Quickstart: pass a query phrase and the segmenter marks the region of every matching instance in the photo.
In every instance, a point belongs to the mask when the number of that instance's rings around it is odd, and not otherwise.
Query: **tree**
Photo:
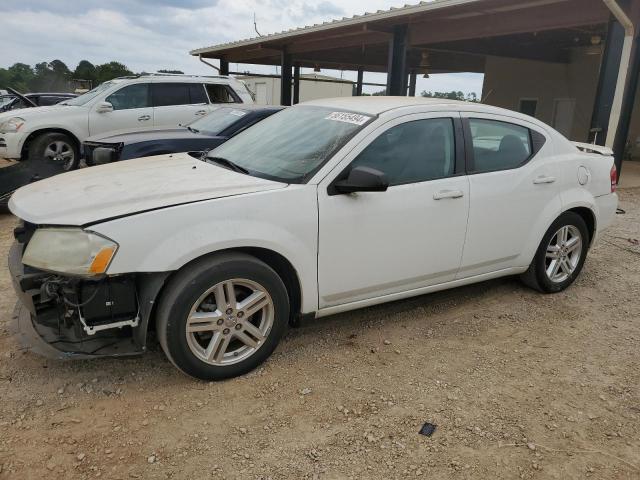
[[[452,100],[464,101],[475,102],[479,102],[478,98],[476,93],[472,92],[466,95],[462,91],[440,92],[423,91],[421,95],[422,97],[433,98],[447,99]]]
[[[81,60],[73,73],[73,78],[76,79],[89,80],[93,83],[95,83],[97,79],[96,67],[90,62],[86,60]]]
[[[171,70],[161,69],[157,71],[158,73],[175,74],[184,74],[184,72],[179,70]]]
[[[96,66],[96,83],[98,84],[118,77],[134,75],[124,64],[114,61]]]
[[[32,82],[34,78],[34,71],[29,65],[22,63],[16,63],[7,69],[3,83],[7,86],[11,87],[21,92],[25,92],[29,91]]]

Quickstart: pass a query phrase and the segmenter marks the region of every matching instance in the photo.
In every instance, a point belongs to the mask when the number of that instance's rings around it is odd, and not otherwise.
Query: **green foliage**
[[[89,80],[94,87],[99,84],[117,77],[132,75],[134,74],[123,64],[115,61],[95,66],[87,60],[82,60],[73,72],[60,60],[54,60],[50,62],[40,62],[33,66],[22,63],[17,63],[8,68],[0,68],[0,88],[11,87],[22,93],[42,91],[73,91],[76,86],[73,79]]]
[[[162,69],[158,70],[158,73],[173,74],[184,74],[184,72],[179,70],[173,70]]]
[[[96,66],[96,85],[112,79],[114,78],[133,75],[133,74],[124,64],[114,61],[108,63]]]
[[[479,102],[476,93],[472,92],[466,95],[462,91],[440,92],[423,91],[421,94],[422,97],[455,100],[473,102]]]

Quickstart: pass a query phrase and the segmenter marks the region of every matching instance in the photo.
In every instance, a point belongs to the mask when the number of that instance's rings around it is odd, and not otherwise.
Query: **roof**
[[[224,60],[229,63],[269,65],[281,65],[286,53],[292,63],[301,67],[386,72],[388,68],[389,45],[395,33],[406,35],[407,45],[406,67],[416,73],[484,72],[486,56],[501,56],[564,63],[570,61],[571,48],[592,45],[593,38],[604,37],[611,13],[602,0],[435,0],[396,8],[392,8],[275,33],[192,50],[191,55]]]
[[[436,111],[468,111],[496,114],[521,119],[540,126],[544,129],[548,128],[544,123],[530,116],[514,111],[479,103],[442,99],[419,97],[381,96],[366,96],[362,97],[342,97],[314,100],[297,104],[301,106],[313,106],[333,108],[337,110],[356,112],[371,115],[379,115],[394,110],[415,107],[427,107]]]
[[[354,84],[353,80],[344,79],[332,76],[315,73],[311,73],[307,74],[301,74],[300,77],[301,81],[315,81],[313,80],[350,84]],[[246,73],[248,74],[236,75],[236,79],[244,80],[258,78],[270,78],[279,79],[281,75],[263,74],[258,74]]]
[[[364,96],[362,97],[340,97],[314,100],[301,103],[300,105],[304,105],[328,107],[336,108],[370,114],[373,115],[378,115],[386,111],[407,107],[419,106],[440,107],[450,107],[454,109],[466,108],[472,106],[478,106],[482,109],[493,110],[497,108],[481,104],[454,100],[418,97],[382,96]]]
[[[236,47],[247,46],[272,40],[289,39],[295,38],[298,35],[317,32],[347,26],[352,26],[380,20],[385,20],[400,16],[421,13],[453,6],[479,2],[484,0],[433,0],[431,1],[422,1],[414,5],[406,5],[403,7],[392,7],[387,10],[379,10],[375,12],[366,12],[360,15],[355,15],[351,17],[344,17],[339,20],[326,21],[321,24],[316,24],[287,30],[267,35],[260,36],[212,46],[200,48],[190,51],[190,55],[197,55],[205,53],[211,53],[217,50],[225,49],[231,47]]]

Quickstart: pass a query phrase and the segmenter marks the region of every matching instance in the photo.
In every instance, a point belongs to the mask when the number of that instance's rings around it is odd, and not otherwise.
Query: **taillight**
[[[611,169],[610,173],[611,185],[611,193],[615,193],[617,189],[617,186],[618,178],[616,165],[614,164]]]

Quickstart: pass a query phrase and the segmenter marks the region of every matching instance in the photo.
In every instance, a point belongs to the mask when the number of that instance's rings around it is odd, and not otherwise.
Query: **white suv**
[[[216,104],[235,103],[254,103],[251,96],[243,83],[231,77],[223,76],[202,76],[145,74],[137,76],[119,78],[103,83],[86,94],[53,106],[26,109],[0,114],[0,158],[21,160],[32,159],[45,159],[60,163],[65,170],[76,168],[80,157],[80,145],[89,136],[106,133],[118,130],[174,126],[191,121],[210,112]]]

